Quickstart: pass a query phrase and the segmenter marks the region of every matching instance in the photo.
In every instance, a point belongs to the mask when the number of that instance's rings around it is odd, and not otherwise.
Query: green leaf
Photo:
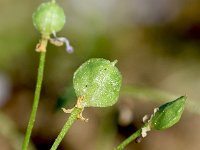
[[[166,129],[172,126],[177,123],[180,119],[182,114],[185,107],[186,97],[184,96],[182,96],[177,99],[173,101],[167,103],[159,107],[159,109],[153,116],[151,120],[151,128],[158,130],[161,130]]]
[[[121,74],[117,68],[116,66],[115,68],[116,61],[112,62],[109,61],[102,58],[93,58],[87,61],[78,68],[74,74],[73,81],[74,88],[76,93],[77,97],[84,96],[84,99],[82,103],[82,107],[104,107],[111,106],[117,102],[119,95],[120,88],[121,86],[122,78]]]

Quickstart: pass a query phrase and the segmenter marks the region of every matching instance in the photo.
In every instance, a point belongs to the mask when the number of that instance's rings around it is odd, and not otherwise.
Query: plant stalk
[[[175,99],[180,96],[175,94],[174,94],[164,91],[157,89],[152,88],[143,86],[131,85],[126,85],[122,87],[121,92],[121,96],[129,96],[133,98],[136,98],[133,100],[137,100],[137,99],[142,100],[155,102],[164,103],[168,101],[170,99]],[[191,112],[200,115],[200,103],[196,100],[191,99],[187,101],[187,103],[186,108]]]
[[[73,111],[72,111],[70,116],[69,117],[67,121],[64,125],[61,131],[56,139],[53,144],[50,150],[56,150],[61,142],[65,135],[68,131],[69,129],[72,125],[77,119],[80,114],[83,110],[83,108],[80,108],[74,107]]]
[[[36,114],[39,102],[40,97],[41,89],[43,78],[44,66],[45,62],[45,58],[46,52],[41,52],[40,55],[39,65],[37,77],[37,81],[35,91],[33,103],[31,115],[30,116],[28,125],[25,136],[22,147],[22,150],[27,150],[30,139],[30,138],[34,124],[36,116]]]
[[[134,140],[141,135],[142,129],[141,127],[139,130],[138,130],[130,136],[124,140],[121,144],[117,146],[114,150],[122,150],[130,143]]]

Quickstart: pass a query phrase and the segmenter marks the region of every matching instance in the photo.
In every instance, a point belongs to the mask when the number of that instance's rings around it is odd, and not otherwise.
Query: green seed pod
[[[186,98],[185,96],[182,96],[177,99],[173,101],[167,103],[159,107],[159,109],[153,116],[151,120],[151,128],[158,130],[161,130],[166,129],[172,126],[177,123],[180,119],[183,112],[185,106]]]
[[[120,87],[121,87],[122,78],[121,74],[115,65],[117,61],[111,62],[107,60],[100,58],[92,58],[84,63],[78,68],[74,74],[73,81],[74,88],[76,93],[77,97],[84,96],[84,100],[81,102],[82,107],[106,107],[111,106],[116,103],[119,96]]]
[[[53,2],[45,2],[47,3],[42,3],[33,14],[32,19],[33,17],[33,23],[37,30],[39,30],[40,33],[48,36],[52,33],[55,33],[61,30],[63,27],[65,23],[65,15],[63,10],[57,3]]]

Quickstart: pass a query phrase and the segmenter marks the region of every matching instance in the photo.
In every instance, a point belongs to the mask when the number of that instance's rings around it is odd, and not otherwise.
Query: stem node
[[[50,36],[43,36],[42,34],[42,37],[39,42],[36,46],[36,52],[46,52],[46,48],[48,43],[49,37]]]

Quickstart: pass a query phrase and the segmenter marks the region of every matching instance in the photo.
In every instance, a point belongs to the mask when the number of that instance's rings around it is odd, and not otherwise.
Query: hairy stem
[[[130,136],[124,140],[121,144],[117,146],[114,150],[123,150],[124,148],[125,147],[134,140],[141,135],[142,129],[141,127],[139,130],[138,130]]]
[[[75,107],[71,113],[71,114],[67,121],[64,125],[61,131],[56,139],[53,144],[50,150],[56,150],[59,145],[67,132],[68,132],[69,129],[72,125],[77,119],[80,114],[83,110],[84,109]]]
[[[22,146],[22,150],[27,150],[30,138],[34,124],[36,116],[36,114],[39,102],[41,90],[42,83],[43,77],[44,67],[45,61],[45,57],[46,53],[45,52],[41,52],[40,55],[40,59],[38,71],[36,87],[34,97],[33,103],[32,110],[29,120],[28,126],[26,132],[23,144]]]

